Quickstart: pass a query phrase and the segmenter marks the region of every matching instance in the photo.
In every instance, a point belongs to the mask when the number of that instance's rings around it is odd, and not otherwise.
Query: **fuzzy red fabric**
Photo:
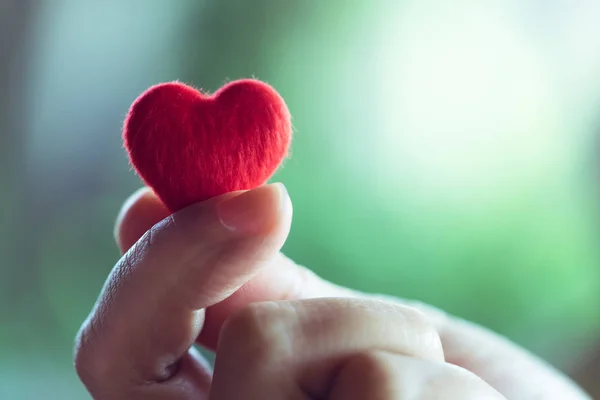
[[[161,84],[151,87],[134,101],[124,123],[123,137],[132,165],[145,183],[150,186],[170,210],[174,212],[187,206],[231,191],[252,189],[265,183],[272,175],[288,152],[292,131],[289,111],[283,99],[271,86],[256,80],[247,79],[228,83],[212,95],[202,93],[191,87],[178,82]]]

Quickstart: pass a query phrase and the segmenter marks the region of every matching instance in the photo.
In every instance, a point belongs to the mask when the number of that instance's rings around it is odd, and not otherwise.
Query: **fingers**
[[[471,323],[456,318],[448,317],[439,326],[448,361],[474,372],[493,386],[506,397],[510,399],[562,399],[583,400],[592,398],[586,394],[564,375],[542,360],[504,338],[488,330]]]
[[[288,300],[315,297],[351,297],[381,299],[388,302],[407,304],[423,311],[434,321],[441,337],[447,360],[476,373],[509,398],[529,398],[525,396],[519,397],[519,393],[527,393],[530,397],[586,399],[590,398],[567,378],[543,361],[495,334],[475,325],[447,315],[433,307],[388,296],[376,296],[347,289],[325,281],[307,269],[296,264],[279,253],[273,260],[261,269],[238,290],[226,299],[206,310],[205,323],[199,339],[200,343],[215,350],[220,329],[226,319],[252,302],[271,300]],[[152,192],[146,191],[126,204],[117,225],[117,238],[123,249],[137,240],[139,235],[163,217],[165,208]],[[536,382],[544,382],[543,388]],[[536,376],[528,380],[527,376]]]
[[[298,301],[254,303],[230,318],[223,327],[218,345],[215,368],[211,390],[211,399],[218,400],[243,398],[250,399],[327,398],[336,374],[346,361],[358,354],[376,349],[437,362],[444,362],[439,336],[426,316],[412,308],[375,301],[337,298],[339,299],[318,299]]]
[[[383,351],[373,351],[362,353],[353,357],[343,365],[331,385],[330,400],[361,400],[365,399],[384,400],[414,399],[425,400],[501,400],[505,398],[479,377],[466,370],[450,364],[430,361],[391,353]]]
[[[565,376],[547,363],[529,352],[497,334],[480,326],[450,315],[431,306],[415,301],[402,300],[391,296],[363,294],[363,298],[370,298],[390,302],[399,302],[418,309],[428,315],[440,334],[447,362],[469,370],[487,382],[506,397],[512,399],[528,399],[532,398],[549,399],[562,399],[585,400],[591,398]]]
[[[295,263],[280,253],[267,265],[263,268],[236,292],[223,301],[207,309],[205,329],[201,333],[198,342],[214,351],[216,347],[221,327],[228,317],[240,310],[250,303],[265,301],[288,300],[322,297],[355,297],[355,293],[349,290],[325,281],[308,269]]]
[[[343,297],[356,296],[356,293],[323,280],[305,267],[298,265],[283,255],[279,253],[238,290],[228,298],[214,306],[207,308],[204,327],[197,341],[209,349],[216,349],[219,332],[223,323],[229,316],[252,302],[320,297]],[[141,189],[132,195],[125,203],[117,219],[115,230],[116,241],[123,252],[128,250],[147,230],[167,216],[169,212],[154,193],[148,189]]]
[[[78,335],[76,349],[76,368],[81,378],[92,394],[102,398],[108,393],[129,394],[124,398],[145,398],[159,390],[165,393],[166,398],[186,398],[191,393],[198,397],[198,392],[208,387],[209,377],[200,360],[188,351],[203,326],[205,308],[229,296],[278,253],[288,234],[291,221],[291,203],[283,186],[276,184],[261,187],[249,192],[229,194],[185,209],[165,219],[153,227],[125,254],[112,271],[94,309]],[[142,195],[136,204],[153,204]],[[120,234],[126,247],[130,236]],[[125,229],[120,232],[136,232]]]

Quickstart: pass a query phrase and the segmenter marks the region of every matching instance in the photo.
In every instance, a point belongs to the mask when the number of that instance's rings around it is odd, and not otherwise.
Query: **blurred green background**
[[[140,185],[122,149],[120,125],[131,102],[151,84],[178,79],[212,92],[228,80],[254,76],[273,85],[285,98],[292,113],[295,130],[293,154],[274,178],[287,185],[296,211],[285,253],[330,280],[359,289],[419,299],[498,331],[576,377],[600,342],[600,133],[600,3],[593,1],[506,0],[502,1],[342,0],[68,1],[0,0],[0,341],[0,399],[86,399],[71,365],[72,340],[119,255],[112,238],[113,221],[123,200]]]

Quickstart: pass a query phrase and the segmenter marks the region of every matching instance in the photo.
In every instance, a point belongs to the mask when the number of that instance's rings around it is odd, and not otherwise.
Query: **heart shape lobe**
[[[252,189],[265,183],[272,175],[288,152],[292,134],[290,114],[284,101],[274,89],[265,83],[251,79],[230,82],[212,95],[206,94],[179,82],[164,83],[149,88],[134,101],[125,120],[123,132],[124,144],[134,168],[145,183],[150,186],[170,210],[174,212],[190,205],[231,191]]]

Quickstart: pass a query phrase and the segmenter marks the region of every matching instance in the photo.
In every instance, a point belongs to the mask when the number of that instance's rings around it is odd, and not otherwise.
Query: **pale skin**
[[[152,192],[143,188],[127,200],[117,220],[115,236],[123,254],[110,275],[95,306],[76,338],[75,367],[82,381],[95,399],[208,399],[212,400],[305,399],[387,400],[474,399],[587,399],[591,398],[553,368],[507,340],[477,326],[420,303],[362,293],[327,282],[279,253],[291,228],[292,202],[281,184],[271,184],[246,192],[230,193],[190,207],[171,215]],[[214,371],[192,346],[195,341],[217,352]]]

